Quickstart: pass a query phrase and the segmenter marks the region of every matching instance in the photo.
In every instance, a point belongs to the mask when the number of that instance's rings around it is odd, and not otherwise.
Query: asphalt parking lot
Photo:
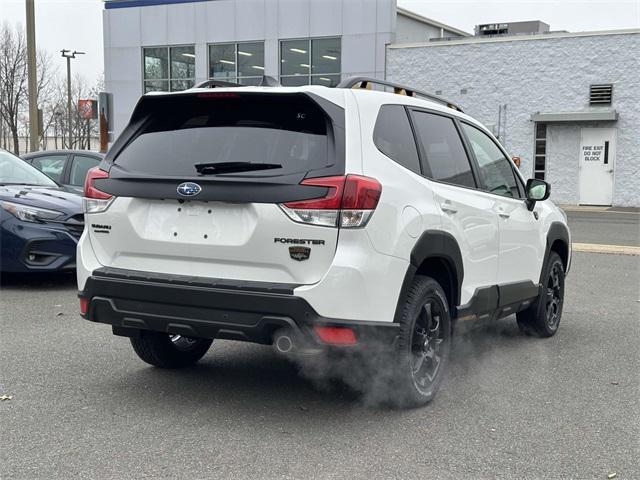
[[[567,213],[572,235],[572,242],[618,245],[640,246],[640,209],[617,209],[610,211],[601,211],[585,209],[571,209]]]
[[[73,277],[4,278],[1,292],[0,395],[11,395],[13,399],[0,401],[0,478],[298,478],[605,479],[614,472],[617,479],[640,479],[640,256],[575,253],[567,287],[564,314],[559,334],[545,341],[520,335],[512,316],[493,325],[481,324],[465,328],[455,337],[450,372],[436,400],[422,410],[393,410],[369,404],[362,396],[339,384],[320,385],[300,375],[296,367],[275,355],[270,347],[218,341],[197,367],[181,371],[163,371],[146,366],[134,354],[127,339],[112,336],[108,326],[91,324],[79,318]],[[573,241],[587,241],[577,228]]]

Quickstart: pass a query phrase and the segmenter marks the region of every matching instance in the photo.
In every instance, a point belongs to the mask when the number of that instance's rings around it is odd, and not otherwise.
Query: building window
[[[194,85],[195,75],[195,50],[193,45],[189,46],[178,46],[143,48],[144,89],[144,93],[155,91],[180,91],[190,88]]]
[[[547,126],[545,123],[536,123],[535,128],[535,140],[534,163],[534,178],[543,180],[545,179],[546,161]]]
[[[250,43],[238,43],[216,44],[209,46],[209,79],[220,80],[247,85],[258,85],[264,74],[264,42],[252,42]]]
[[[291,40],[281,41],[280,64],[280,83],[284,86],[296,86],[312,84],[333,87],[340,83],[341,66],[341,38],[321,38],[317,39]]]

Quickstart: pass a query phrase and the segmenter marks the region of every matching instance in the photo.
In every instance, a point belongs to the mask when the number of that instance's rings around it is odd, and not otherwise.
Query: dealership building
[[[497,33],[508,28],[508,23],[476,27],[476,36],[471,37],[388,46],[386,78],[440,94],[461,105],[464,110],[488,126],[512,155],[521,157],[521,170],[526,177],[542,178],[552,184],[552,200],[565,204],[640,207],[640,30],[571,33],[548,31],[549,26],[540,22],[517,22],[528,25],[528,29],[517,34]],[[492,33],[484,36],[482,27]]]
[[[477,26],[473,35],[398,7],[395,0],[105,0],[104,16],[105,90],[113,95],[113,133],[117,135],[124,127],[139,96],[149,91],[180,91],[209,79],[230,81],[248,85],[257,84],[264,74],[278,79],[282,85],[312,84],[334,86],[344,77],[362,75],[391,80],[442,95],[488,126],[514,156],[519,156],[524,176],[542,178],[552,183],[552,199],[559,203],[640,207],[640,30],[571,33],[553,32],[544,22],[514,22]]]
[[[292,86],[311,84],[334,86],[345,76],[362,75],[384,78],[386,46],[399,40],[403,42],[422,42],[432,38],[456,37],[470,35],[462,31],[398,8],[394,0],[106,0],[103,20],[106,91],[113,93],[114,132],[118,132],[125,126],[134,105],[141,94],[151,91],[174,91],[183,90],[208,79],[231,81],[249,85],[258,83],[264,75],[278,78],[283,85]]]

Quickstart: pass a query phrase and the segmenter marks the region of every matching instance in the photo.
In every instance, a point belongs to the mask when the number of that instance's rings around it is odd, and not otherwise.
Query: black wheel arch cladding
[[[464,270],[461,252],[457,242],[451,234],[437,230],[426,230],[418,239],[411,252],[409,265],[402,285],[394,318],[395,323],[399,320],[403,303],[405,296],[421,266],[426,262],[433,259],[442,260],[448,271],[456,278],[451,278],[451,293],[450,306],[454,307],[459,304],[461,296],[461,289],[464,276]],[[446,293],[446,285],[441,286]]]
[[[565,274],[568,273],[569,263],[569,254],[570,250],[569,241],[569,232],[567,226],[557,220],[551,224],[547,234],[544,261],[545,263],[541,271],[540,283],[542,280],[542,276],[545,270],[544,266],[548,260],[551,250],[555,251],[560,257],[563,263]]]
[[[460,304],[461,292],[464,276],[464,268],[460,248],[455,238],[449,233],[437,230],[428,230],[423,233],[414,246],[411,252],[410,261],[401,289],[394,319],[397,322],[406,293],[410,287],[415,276],[419,271],[420,266],[430,259],[442,259],[456,277],[452,279],[452,293],[454,297],[451,301],[452,306],[456,307]],[[560,256],[567,274],[570,250],[569,241],[569,232],[567,226],[557,221],[551,223],[547,236],[544,263],[541,267],[540,283],[545,271],[545,267],[552,249]],[[442,286],[446,292],[446,285]]]

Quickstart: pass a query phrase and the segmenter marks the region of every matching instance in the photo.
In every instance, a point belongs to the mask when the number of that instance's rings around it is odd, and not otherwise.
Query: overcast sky
[[[541,20],[551,25],[552,30],[585,31],[640,27],[640,0],[544,0],[540,1],[518,0],[487,1],[457,0],[398,0],[399,6],[412,10],[422,15],[472,33],[474,25],[482,23],[503,22],[523,20]],[[86,51],[85,55],[73,61],[72,68],[92,81],[103,72],[102,47],[102,14],[103,4],[101,0],[36,0],[36,41],[39,47],[51,52],[60,69],[65,67],[59,51],[64,48]],[[25,0],[0,0],[0,21],[24,24]]]

